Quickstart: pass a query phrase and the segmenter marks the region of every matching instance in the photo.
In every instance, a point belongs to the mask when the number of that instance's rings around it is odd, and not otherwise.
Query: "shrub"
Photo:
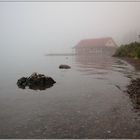
[[[138,58],[140,59],[140,43],[138,42],[132,42],[132,43],[124,45],[122,45],[118,48],[113,56],[123,57],[127,57]]]

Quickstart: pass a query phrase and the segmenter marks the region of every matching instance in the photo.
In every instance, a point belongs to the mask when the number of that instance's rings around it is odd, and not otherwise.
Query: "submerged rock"
[[[30,88],[30,89],[39,90],[37,89],[41,90],[44,90],[52,86],[53,86],[54,83],[57,83],[50,77],[48,77],[42,74],[33,73],[30,77],[24,77],[20,78],[17,82],[18,87],[24,89],[26,88],[26,86]]]
[[[69,69],[72,68],[68,65],[65,65],[63,64],[59,66],[59,69]]]

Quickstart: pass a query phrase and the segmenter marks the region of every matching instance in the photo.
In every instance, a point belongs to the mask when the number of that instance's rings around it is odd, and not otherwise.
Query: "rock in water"
[[[25,77],[20,78],[17,82],[18,87],[25,89],[24,88],[26,87],[27,83],[26,80],[27,82],[27,78]]]
[[[38,90],[38,89],[40,90],[44,90],[52,86],[53,86],[54,83],[57,83],[50,77],[48,77],[42,74],[33,73],[32,75],[28,77],[24,77],[20,78],[17,82],[18,87],[24,89],[26,88],[26,86],[30,88],[31,89]]]
[[[69,69],[72,68],[68,65],[65,65],[63,64],[59,66],[59,69]]]

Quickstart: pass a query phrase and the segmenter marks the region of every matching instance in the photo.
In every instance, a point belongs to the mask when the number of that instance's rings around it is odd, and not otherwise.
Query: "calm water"
[[[1,63],[0,84],[0,138],[140,138],[140,110],[137,102],[133,101],[125,91],[127,86],[132,78],[138,77],[139,75],[131,65],[124,61],[116,58],[97,56],[41,56],[18,61],[16,58],[7,58],[5,63]],[[28,76],[34,72],[42,73],[53,77],[56,82],[53,87],[46,90],[39,91],[39,90],[24,89],[19,89],[16,84],[17,80],[18,79],[23,76]],[[68,70],[61,70],[57,68],[61,64],[69,64],[72,68]]]

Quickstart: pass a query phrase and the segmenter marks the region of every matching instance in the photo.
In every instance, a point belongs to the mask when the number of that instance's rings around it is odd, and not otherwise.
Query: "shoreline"
[[[127,89],[126,91],[128,94],[133,104],[133,106],[136,111],[140,111],[140,78],[138,77],[134,79],[131,79],[130,83],[127,85]],[[135,68],[135,71],[140,72],[140,59],[136,59],[127,57],[118,57],[127,62]]]
[[[126,61],[134,67],[136,71],[140,71],[140,59],[136,59],[127,57],[116,57]]]

